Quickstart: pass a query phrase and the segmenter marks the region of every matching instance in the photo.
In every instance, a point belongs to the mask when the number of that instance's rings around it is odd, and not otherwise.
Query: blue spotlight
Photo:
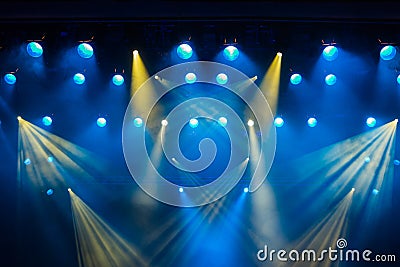
[[[228,77],[227,75],[223,73],[220,73],[216,76],[216,80],[218,84],[223,85],[227,83],[228,81]]]
[[[4,76],[4,80],[7,84],[12,85],[16,83],[16,76],[13,74],[9,73]]]
[[[312,117],[310,118],[309,118],[307,122],[309,127],[313,128],[314,127],[317,125],[317,121],[316,118]]]
[[[334,85],[336,83],[337,79],[335,75],[333,74],[328,74],[325,78],[325,83],[330,86]]]
[[[139,118],[135,118],[134,121],[134,123],[135,127],[139,128],[140,127],[143,125],[143,120],[142,119],[138,117]]]
[[[43,125],[48,126],[50,126],[52,123],[52,118],[48,116],[46,116],[42,118],[42,121]]]
[[[81,84],[85,83],[85,77],[84,75],[80,73],[76,73],[73,78],[74,82],[79,85],[83,85]]]
[[[35,42],[30,42],[29,44],[28,42],[27,49],[26,47],[28,53],[30,56],[35,58],[40,57],[43,53],[43,49],[41,45],[39,43]]]
[[[180,193],[184,193],[182,192],[184,191],[182,187],[180,187],[179,190]]]
[[[324,59],[328,61],[332,61],[336,59],[338,56],[338,49],[334,46],[326,46],[323,51],[323,55]]]
[[[191,120],[190,118],[189,125],[191,128],[195,128],[198,127],[199,122],[198,121],[197,119],[193,118]]]
[[[291,75],[290,80],[290,81],[293,85],[297,85],[301,83],[302,79],[302,76],[301,75],[296,73],[296,74]]]
[[[49,196],[53,195],[54,191],[53,189],[48,189],[46,192],[47,195]]]
[[[101,117],[97,119],[97,125],[102,128],[106,126],[107,122],[105,118]]]
[[[372,192],[373,195],[377,195],[379,192],[379,190],[375,189],[373,189]]]
[[[51,163],[54,161],[54,158],[51,156],[50,155],[47,159],[48,162]]]
[[[283,126],[284,125],[284,121],[281,117],[277,117],[276,119],[275,117],[274,124],[275,126],[279,128]]]
[[[197,79],[197,76],[193,73],[188,73],[185,75],[185,79],[186,83],[191,84],[195,83]]]
[[[381,49],[380,54],[381,59],[386,61],[391,60],[395,57],[396,53],[396,48],[390,45],[387,45]]]
[[[87,43],[82,43],[78,46],[77,50],[80,57],[85,58],[87,59],[92,57],[93,55],[93,49],[91,45]]]
[[[31,164],[31,160],[28,158],[27,157],[24,161],[25,166],[26,165],[30,165]]]
[[[123,85],[124,83],[124,77],[121,75],[117,74],[113,76],[112,81],[114,85],[119,86]]]
[[[400,86],[400,73],[397,77],[397,82]]]
[[[364,158],[364,162],[367,163],[369,163],[371,161],[370,156],[369,158],[368,156]]]
[[[248,193],[249,191],[248,187],[246,187],[243,189],[244,193]]]
[[[396,161],[395,159],[393,163],[395,164],[393,165],[399,166],[400,165],[400,161],[396,159]]]
[[[368,117],[370,118],[367,118],[366,123],[368,127],[374,127],[376,124],[376,119],[372,117]]]
[[[229,61],[233,61],[237,59],[239,55],[239,50],[234,46],[228,46],[224,49],[223,54],[224,58]]]
[[[227,124],[227,119],[224,117],[220,117],[218,120],[218,124],[222,126],[223,127],[225,127]]]
[[[193,51],[190,45],[186,44],[182,44],[178,46],[177,50],[177,54],[180,58],[185,60],[191,58],[193,54]]]

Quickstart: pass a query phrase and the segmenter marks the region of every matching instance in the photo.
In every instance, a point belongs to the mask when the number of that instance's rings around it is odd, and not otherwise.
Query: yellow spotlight
[[[133,52],[133,56],[135,56],[135,57],[139,54],[138,51],[139,50],[134,50]]]
[[[69,191],[67,192],[72,192],[71,188],[66,189]]]
[[[263,93],[268,101],[270,107],[273,114],[274,116],[276,113],[279,94],[280,79],[281,71],[281,63],[282,53],[278,52],[273,61],[269,67],[261,83],[260,88]]]
[[[351,190],[351,192],[354,192],[355,190],[354,186]]]
[[[138,51],[134,49],[133,54],[132,66],[131,87],[131,97],[135,93],[140,86],[149,78],[149,75],[144,63],[141,58]]]
[[[21,121],[22,117],[20,116],[18,116],[17,119],[19,121]]]

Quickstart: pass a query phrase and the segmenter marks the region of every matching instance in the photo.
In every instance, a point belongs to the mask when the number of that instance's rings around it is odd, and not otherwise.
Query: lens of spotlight
[[[177,54],[180,58],[185,60],[190,58],[193,54],[193,51],[190,45],[186,44],[182,44],[178,46],[177,50]]]
[[[309,127],[313,128],[314,127],[317,125],[317,121],[316,118],[312,117],[313,118],[309,118],[307,122]]]
[[[42,118],[42,123],[46,126],[50,126],[52,124],[52,120],[51,117],[47,116],[46,116]]]
[[[191,84],[195,83],[197,79],[196,75],[193,73],[188,73],[185,75],[185,79],[186,83]]]
[[[135,127],[139,127],[138,128],[142,126],[143,124],[143,120],[140,118],[136,118],[135,117],[134,122]]]
[[[293,85],[297,85],[301,83],[302,79],[302,76],[301,75],[296,73],[296,74],[291,75],[290,80],[290,81]]]
[[[75,83],[76,84],[80,85],[84,83],[85,83],[85,76],[83,74],[79,73],[78,73],[74,75],[73,79]]]
[[[46,192],[47,195],[49,196],[53,195],[54,191],[53,189],[48,189]]]
[[[164,120],[161,121],[161,125],[163,126],[167,126],[168,125],[168,121],[164,119]]]
[[[372,192],[373,195],[377,195],[379,192],[379,190],[375,189],[373,189]]]
[[[113,76],[112,80],[113,84],[117,86],[121,86],[124,82],[124,77],[121,75],[117,74]]]
[[[39,43],[35,42],[29,42],[27,46],[27,51],[30,56],[35,58],[40,57],[43,53],[43,49],[41,45]]]
[[[80,57],[85,58],[87,59],[92,57],[93,55],[93,49],[91,45],[87,43],[82,43],[78,46],[77,50]]]
[[[276,119],[275,117],[274,124],[275,126],[279,128],[283,126],[284,125],[284,121],[281,117],[277,117]]]
[[[399,166],[400,165],[400,161],[396,159],[396,161],[395,159],[393,163],[395,164],[393,165]]]
[[[26,165],[30,165],[31,164],[31,160],[28,158],[24,160],[24,164]]]
[[[249,127],[253,127],[254,125],[254,121],[250,119],[251,120],[248,120],[247,124]]]
[[[220,117],[218,120],[218,124],[222,126],[223,127],[225,127],[227,124],[227,119],[224,117]]]
[[[191,128],[196,128],[197,127],[199,123],[197,119],[193,118],[191,120],[190,118],[189,125]]]
[[[396,53],[396,48],[390,45],[386,45],[388,46],[385,46],[381,49],[380,54],[381,59],[386,61],[391,60],[395,57]]]
[[[54,158],[51,156],[50,155],[47,159],[48,162],[50,163],[54,161]]]
[[[234,46],[228,46],[224,49],[223,54],[224,58],[229,61],[233,61],[237,59],[239,55],[239,50]]]
[[[4,77],[4,80],[7,84],[12,85],[16,83],[16,76],[14,74],[8,73],[10,74],[6,74]]]
[[[371,161],[370,156],[369,158],[368,156],[364,158],[364,162],[367,163],[369,163]]]
[[[325,79],[325,83],[330,86],[334,85],[336,83],[337,79],[335,75],[334,74],[330,74],[326,76]]]
[[[376,124],[376,119],[372,117],[368,117],[370,118],[367,118],[366,123],[368,127],[374,127]]]
[[[248,187],[246,187],[243,189],[244,193],[248,193],[249,191]]]
[[[101,117],[97,119],[97,125],[102,128],[106,126],[107,122],[105,118]]]
[[[181,193],[184,191],[182,187],[180,187],[179,190],[180,194]]]
[[[328,61],[332,61],[336,59],[338,56],[338,49],[334,46],[326,46],[323,51],[323,55],[324,59]]]
[[[397,82],[400,86],[400,73],[397,77]]]
[[[227,83],[228,82],[228,78],[226,74],[222,73],[220,73],[216,76],[216,80],[218,84],[223,85]]]

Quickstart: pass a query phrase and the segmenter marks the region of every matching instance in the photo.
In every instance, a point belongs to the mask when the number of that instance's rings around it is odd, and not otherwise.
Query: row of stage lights
[[[278,128],[284,127],[284,119],[281,117],[276,117],[274,120],[274,125]],[[372,117],[368,117],[365,122],[366,125],[371,128],[375,127],[376,123],[377,123],[376,119]],[[51,126],[53,122],[52,118],[49,116],[44,116],[42,119],[42,124],[45,126]],[[199,127],[199,122],[197,118],[193,118],[189,120],[188,125],[193,129]],[[107,120],[103,117],[99,117],[96,122],[98,127],[103,128],[107,125]],[[315,117],[310,117],[307,121],[307,125],[312,128],[316,127],[318,122]],[[143,126],[144,123],[141,117],[136,117],[133,122],[135,127],[139,128]],[[228,119],[224,117],[220,117],[217,122],[220,126],[225,127],[228,123]],[[255,123],[251,118],[247,122],[248,127],[254,127]],[[161,122],[161,125],[165,127],[168,125],[168,121],[164,118]],[[21,120],[21,116],[16,119]]]
[[[177,54],[181,59],[186,60],[190,59],[193,55],[193,49],[188,43],[182,43],[177,48]],[[77,48],[77,52],[81,58],[90,59],[94,53],[93,47],[88,43],[81,43]],[[382,60],[387,61],[394,59],[397,53],[396,48],[390,45],[387,45],[382,48],[380,52],[380,56]],[[333,61],[338,57],[339,53],[338,48],[330,44],[329,46],[325,47],[322,54],[324,59],[328,61]],[[239,57],[240,53],[238,49],[232,45],[230,45],[224,48],[223,53],[224,58],[229,61],[234,61]],[[42,46],[36,42],[30,42],[27,46],[27,53],[32,57],[36,58],[42,56],[43,52]],[[291,74],[290,80],[291,84],[296,85],[300,84],[303,79],[302,75],[298,73]],[[4,80],[7,84],[12,85],[16,83],[17,79],[14,73],[8,73],[4,76]],[[77,73],[73,76],[73,80],[76,84],[81,85],[85,83],[86,79],[83,73]],[[335,74],[332,73],[325,76],[325,83],[329,86],[336,84],[337,78]],[[124,84],[124,78],[121,74],[115,74],[112,78],[113,85],[120,86]],[[222,85],[227,83],[227,76],[221,72],[216,78],[218,83]],[[188,73],[185,77],[186,83],[193,83],[196,81],[196,77],[194,73]],[[133,55],[138,54],[138,50],[133,50]],[[400,84],[400,76],[399,74],[396,81]],[[282,57],[282,53],[278,52],[277,55]]]

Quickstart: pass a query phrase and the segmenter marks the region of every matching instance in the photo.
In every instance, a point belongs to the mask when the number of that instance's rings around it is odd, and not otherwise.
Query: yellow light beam
[[[140,55],[137,50],[134,50],[132,54],[133,56],[132,65],[131,86],[131,96],[135,95],[134,94],[137,90],[149,77],[149,75],[144,63]]]
[[[136,248],[122,237],[114,230],[88,206],[71,190],[68,190],[70,196],[75,234],[78,248],[78,260],[82,266],[93,267],[126,266],[148,266],[147,262],[140,254],[137,248]]]
[[[275,117],[277,109],[279,94],[280,79],[281,71],[281,64],[282,54],[278,53],[275,57],[267,71],[261,83],[260,88],[264,94],[270,106],[272,112]]]

